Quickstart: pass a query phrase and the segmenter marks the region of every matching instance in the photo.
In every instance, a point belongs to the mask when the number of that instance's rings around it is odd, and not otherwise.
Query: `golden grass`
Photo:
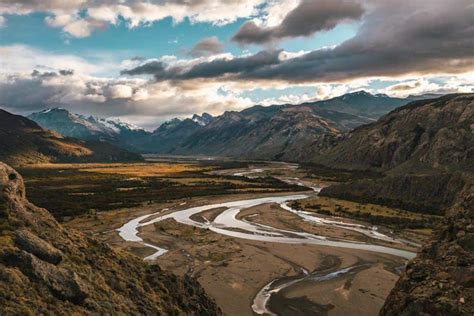
[[[75,156],[89,156],[93,154],[93,151],[86,147],[77,144],[65,142],[64,140],[49,139],[50,142],[54,144],[57,148],[58,149],[64,153],[71,153]]]
[[[202,171],[206,169],[195,165],[188,164],[148,163],[69,163],[43,163],[41,164],[36,164],[31,166],[32,168],[41,169],[76,169],[82,172],[89,172],[105,174],[114,174],[138,177],[151,177],[169,175],[189,171]]]

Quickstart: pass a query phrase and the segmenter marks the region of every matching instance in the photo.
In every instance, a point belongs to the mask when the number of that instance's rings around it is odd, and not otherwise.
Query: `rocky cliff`
[[[107,314],[218,315],[220,311],[195,280],[187,277],[181,278],[162,270],[156,265],[146,265],[140,259],[122,251],[115,250],[107,245],[77,231],[64,229],[47,211],[33,205],[26,200],[25,188],[21,176],[7,165],[0,163],[0,315],[8,315],[61,314],[65,315],[80,314]]]
[[[462,191],[456,203],[448,211],[443,225],[437,230],[431,242],[423,248],[416,258],[410,262],[386,301],[380,314],[388,316],[421,315],[473,315],[474,311],[474,181],[470,182]]]

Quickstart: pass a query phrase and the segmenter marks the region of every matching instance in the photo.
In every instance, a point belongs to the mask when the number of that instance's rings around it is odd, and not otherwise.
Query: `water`
[[[381,234],[374,234],[372,230],[350,224],[332,221],[330,223],[323,219],[314,216],[308,217],[303,213],[294,210],[287,206],[286,202],[307,198],[307,195],[300,194],[298,195],[276,196],[227,202],[194,207],[155,217],[159,212],[134,219],[125,224],[118,230],[121,237],[127,241],[139,242],[158,251],[153,255],[147,258],[155,258],[167,252],[165,249],[145,243],[138,235],[138,228],[168,219],[173,219],[179,223],[213,231],[220,234],[232,237],[258,241],[294,244],[308,244],[364,250],[390,254],[408,259],[414,258],[415,254],[408,251],[360,242],[344,240],[330,240],[323,236],[274,228],[269,226],[237,219],[238,214],[241,210],[264,204],[273,203],[280,205],[289,211],[294,212],[303,218],[327,225],[331,224],[344,229],[356,230],[380,239],[391,238]],[[208,221],[204,223],[191,219],[192,215],[218,208],[226,208],[212,222]]]

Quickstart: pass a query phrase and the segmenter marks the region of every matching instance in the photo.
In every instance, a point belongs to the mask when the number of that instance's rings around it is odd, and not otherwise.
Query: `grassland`
[[[226,194],[263,193],[301,190],[301,188],[293,186],[272,178],[247,179],[240,177],[208,174],[211,170],[223,168],[219,162],[208,163],[191,162],[183,163],[152,162],[148,163],[121,163],[99,164],[95,163],[87,164],[38,164],[24,167],[19,170],[25,179],[29,198],[34,204],[48,209],[58,220],[66,220],[75,216],[142,205],[190,198],[200,196],[212,196]]]

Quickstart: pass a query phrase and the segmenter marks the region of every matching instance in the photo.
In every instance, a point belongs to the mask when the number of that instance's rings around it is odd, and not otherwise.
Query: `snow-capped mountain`
[[[212,122],[212,121],[214,118],[213,116],[207,113],[203,113],[201,116],[196,114],[193,115],[192,120],[197,123],[201,126],[205,126]]]
[[[55,131],[65,136],[72,137],[84,140],[101,140],[110,142],[123,147],[128,147],[130,140],[146,136],[148,132],[132,124],[127,123],[117,119],[111,119],[99,118],[92,116],[86,116],[69,112],[68,110],[61,108],[52,108],[31,114],[27,117],[34,121],[44,128]]]

